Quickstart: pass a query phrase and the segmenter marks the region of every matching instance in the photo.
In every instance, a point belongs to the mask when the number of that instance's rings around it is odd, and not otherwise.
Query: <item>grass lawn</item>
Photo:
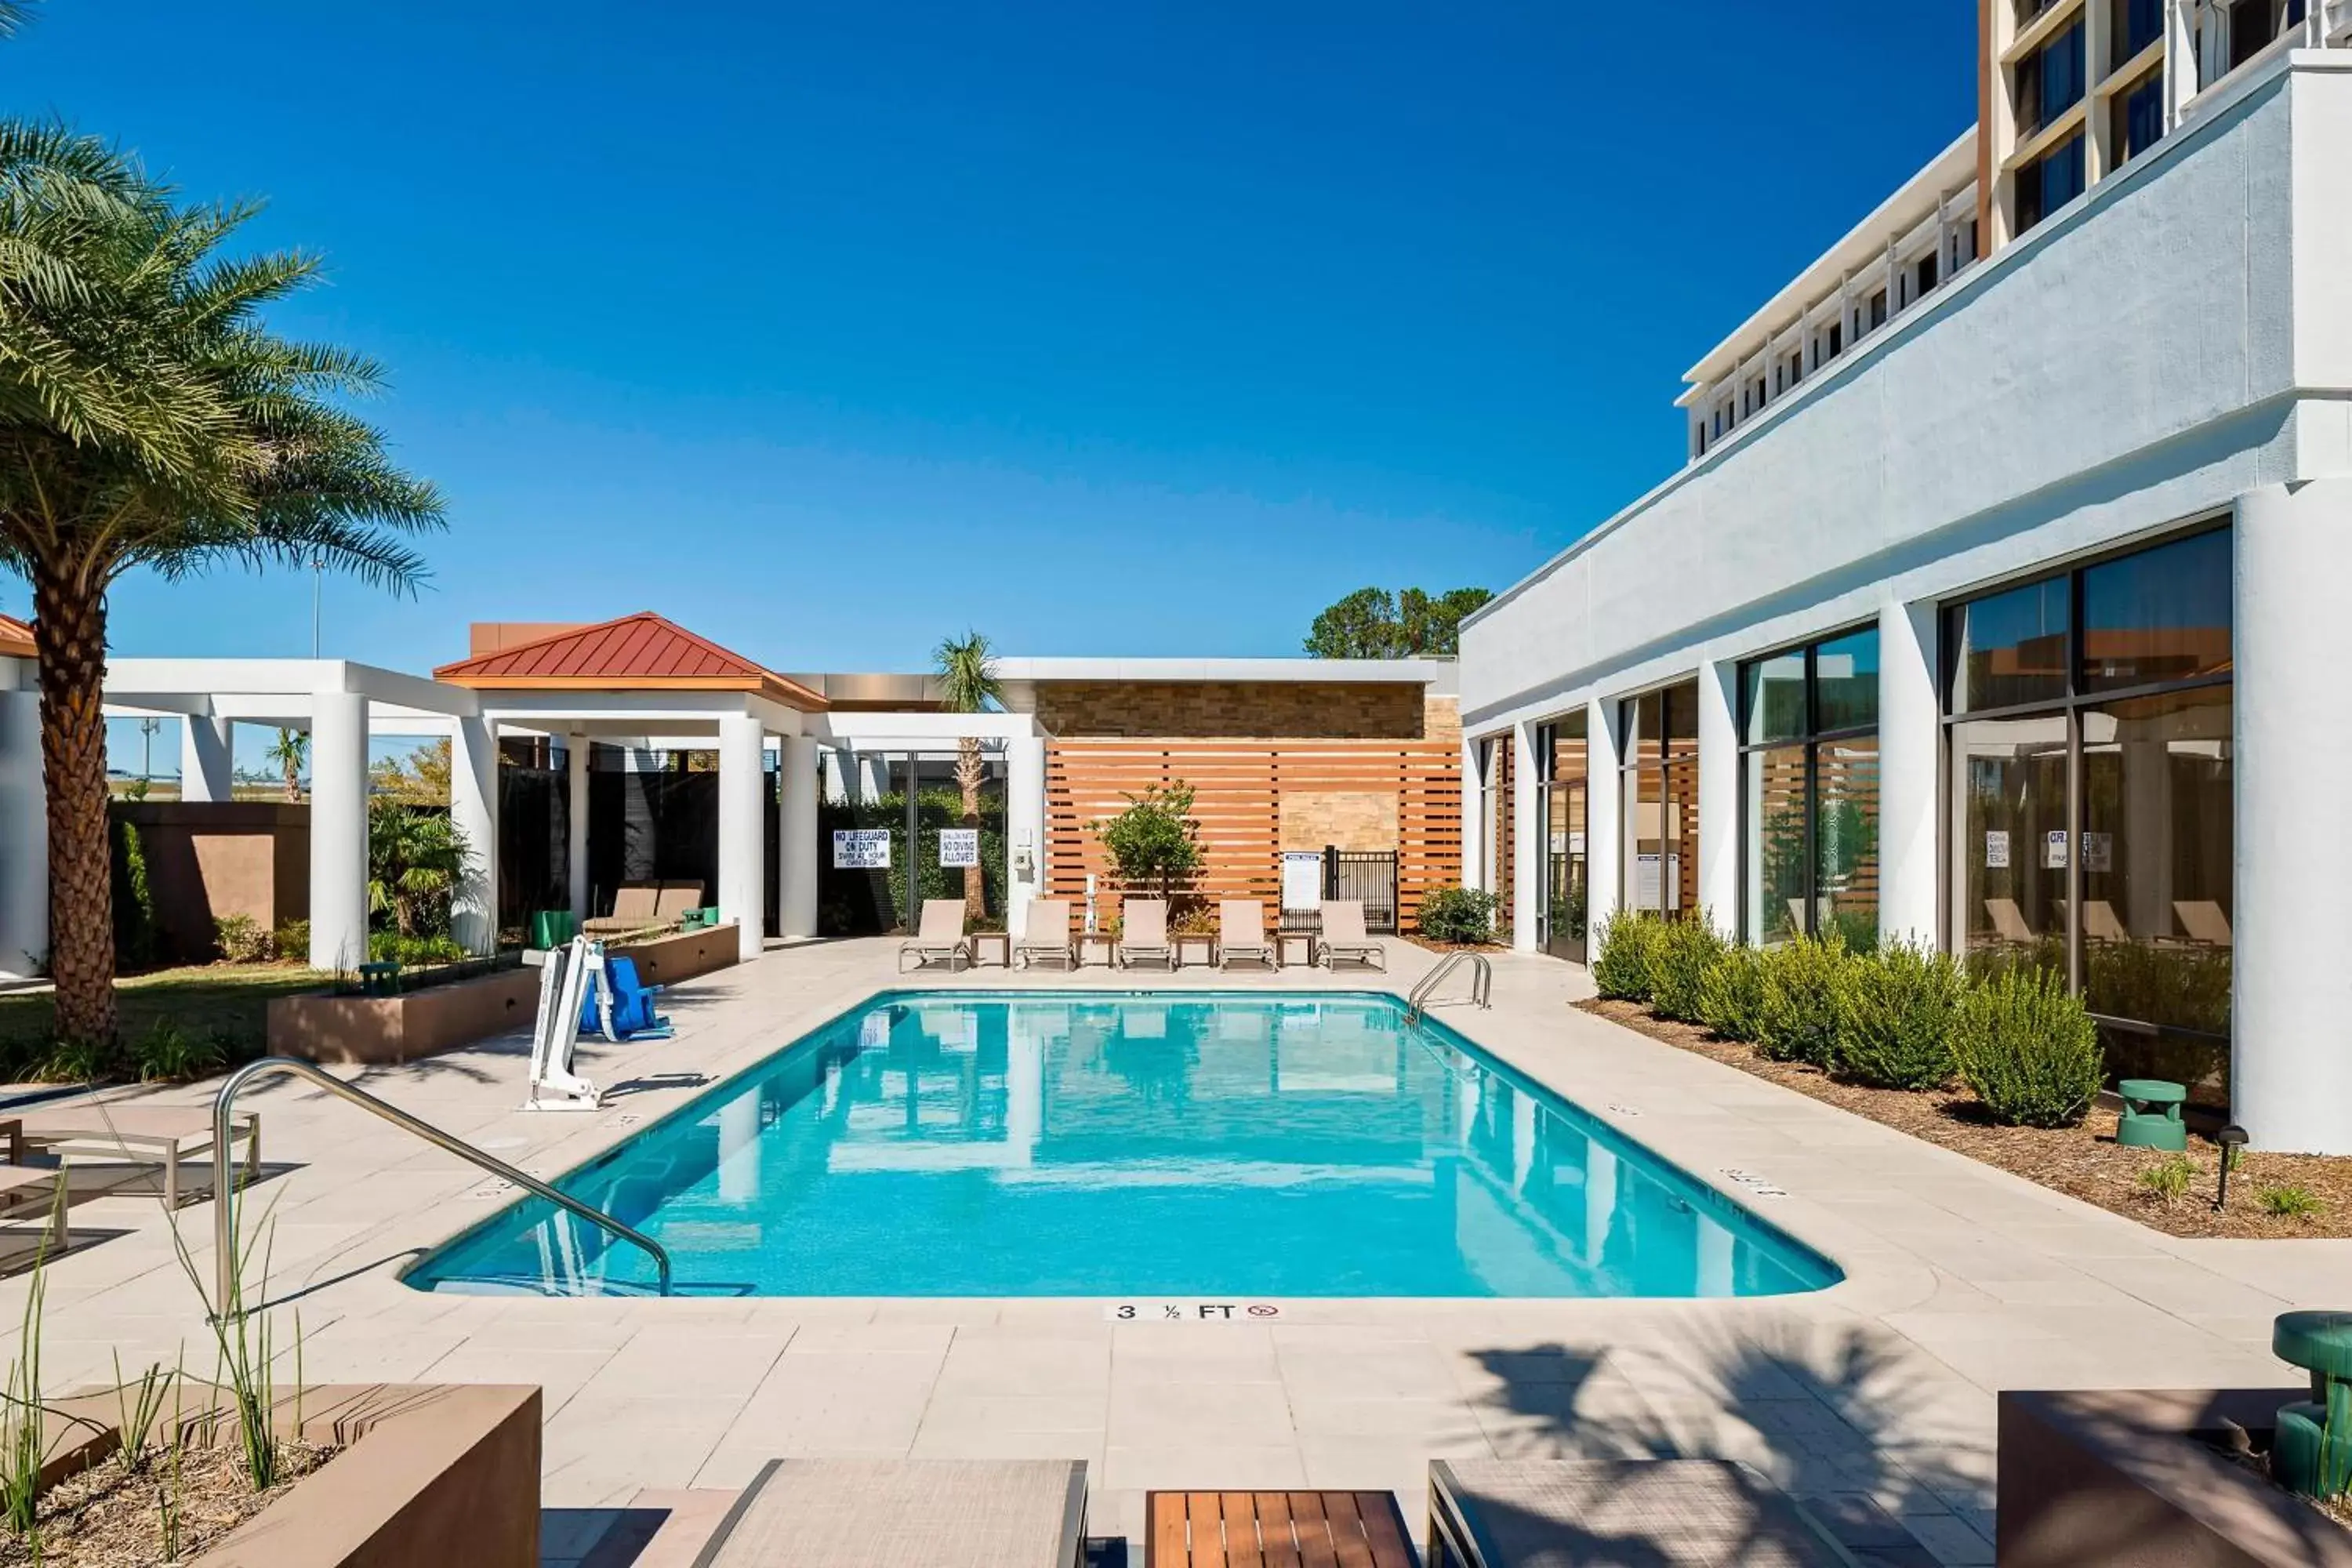
[[[133,1043],[145,1036],[159,1020],[169,1018],[193,1038],[220,1036],[233,1057],[258,1054],[265,1042],[266,1006],[271,998],[330,985],[333,977],[294,964],[215,964],[162,970],[117,982],[120,1030],[123,1040]],[[0,996],[0,1051],[14,1074],[47,1054],[53,1026],[54,1000],[47,990]]]

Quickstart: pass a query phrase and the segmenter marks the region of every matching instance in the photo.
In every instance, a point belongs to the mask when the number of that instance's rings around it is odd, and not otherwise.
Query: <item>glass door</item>
[[[1579,963],[1587,961],[1588,890],[1587,871],[1587,784],[1581,777],[1551,784],[1547,791],[1547,867],[1546,949],[1553,955]]]

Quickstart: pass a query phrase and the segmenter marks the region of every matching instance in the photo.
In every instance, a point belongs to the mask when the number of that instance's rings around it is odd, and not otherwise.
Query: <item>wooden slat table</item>
[[[1365,1491],[1168,1492],[1148,1493],[1146,1568],[1413,1568],[1417,1562],[1391,1493]]]

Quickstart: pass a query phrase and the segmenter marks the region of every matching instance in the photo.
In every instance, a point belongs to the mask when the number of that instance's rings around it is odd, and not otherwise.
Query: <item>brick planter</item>
[[[1998,1398],[1998,1560],[2002,1568],[2352,1568],[2352,1531],[2209,1446],[2231,1420],[2246,1429],[2257,1448],[2266,1448],[2276,1409],[2307,1392],[2306,1390],[2003,1392]]]
[[[267,1009],[267,1035],[269,1052],[330,1064],[394,1064],[430,1056],[516,1029],[529,1029],[536,1015],[540,971],[519,966],[389,996],[306,994],[273,999]]]
[[[641,940],[610,946],[607,956],[631,958],[641,984],[669,984],[735,965],[740,962],[740,935],[736,924],[731,922]]]

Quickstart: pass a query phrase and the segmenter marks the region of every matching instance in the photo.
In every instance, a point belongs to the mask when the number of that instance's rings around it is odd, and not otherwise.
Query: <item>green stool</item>
[[[360,964],[358,970],[362,994],[372,995],[391,995],[399,994],[400,964],[391,962],[372,962]]]
[[[2117,1092],[2126,1104],[2118,1122],[2116,1141],[2119,1144],[2179,1152],[2187,1149],[2187,1129],[2181,1112],[2188,1094],[2183,1085],[2167,1080],[2128,1078],[2118,1082]]]
[[[530,947],[537,949],[547,950],[567,945],[577,933],[576,924],[570,910],[535,910],[530,917]]]
[[[2279,1409],[2272,1455],[2273,1477],[2292,1490],[2313,1498],[2333,1498],[2352,1489],[2352,1312],[2297,1311],[2281,1315],[2274,1321],[2273,1351],[2281,1359],[2310,1373],[2312,1400],[2290,1404]]]

